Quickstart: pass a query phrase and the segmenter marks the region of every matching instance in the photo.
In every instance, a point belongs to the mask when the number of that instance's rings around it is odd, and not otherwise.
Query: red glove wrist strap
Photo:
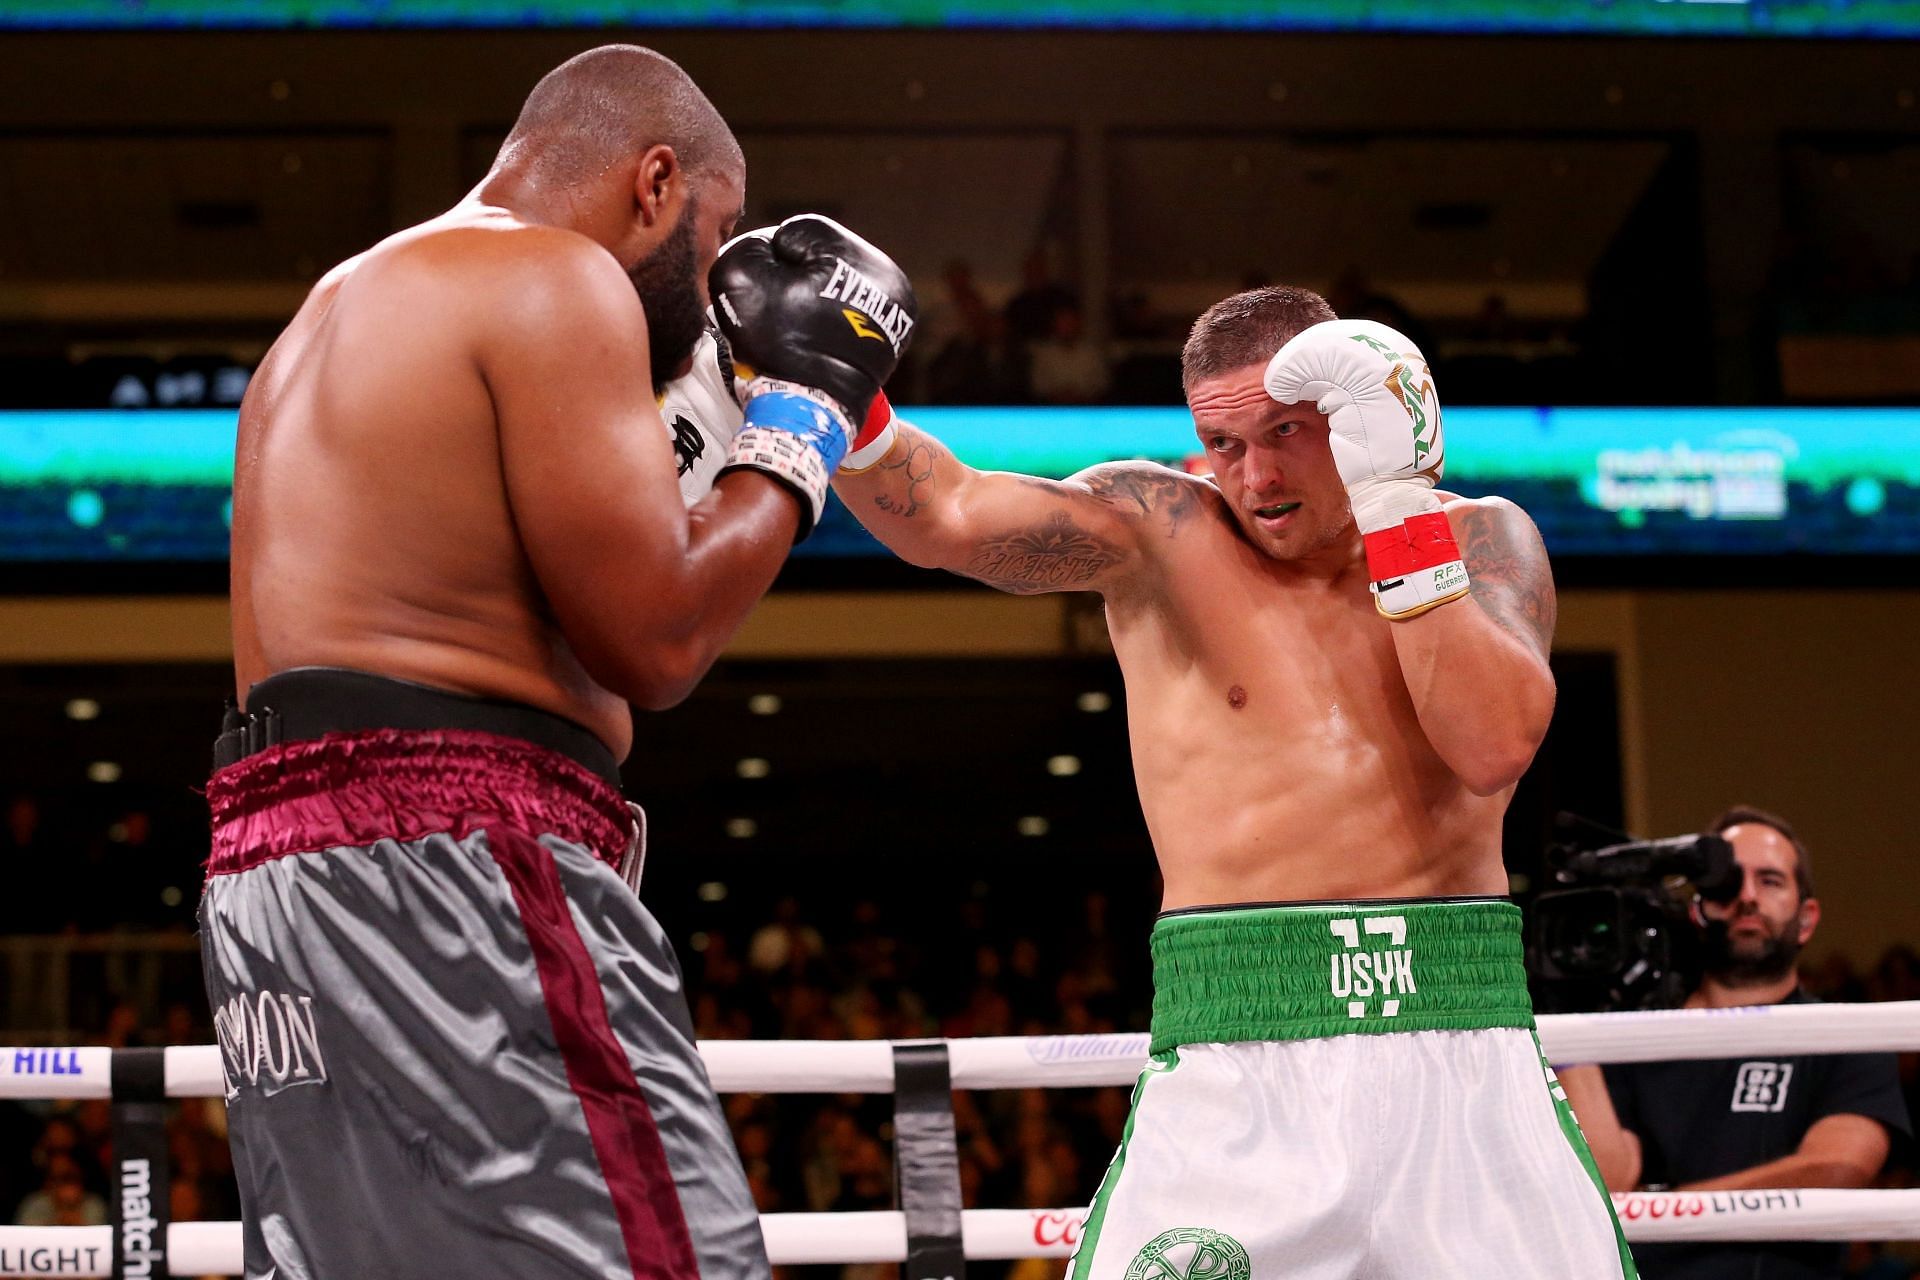
[[[875,396],[849,450],[855,451],[872,442],[883,432],[893,417],[893,409],[884,393],[879,391]]]
[[[1447,516],[1444,511],[1413,515],[1398,525],[1363,535],[1370,578],[1377,582],[1399,579],[1424,569],[1429,569],[1460,560],[1461,556]]]

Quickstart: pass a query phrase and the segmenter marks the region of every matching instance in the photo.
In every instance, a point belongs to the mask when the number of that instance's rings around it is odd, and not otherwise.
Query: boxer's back
[[[236,457],[232,576],[237,679],[242,692],[272,672],[298,666],[342,666],[540,706],[587,725],[623,755],[631,733],[625,702],[595,685],[571,654],[550,618],[514,526],[505,490],[493,403],[478,357],[481,328],[495,309],[514,305],[515,258],[532,239],[554,234],[495,214],[454,214],[399,234],[335,269],[317,286],[263,363],[242,406]]]

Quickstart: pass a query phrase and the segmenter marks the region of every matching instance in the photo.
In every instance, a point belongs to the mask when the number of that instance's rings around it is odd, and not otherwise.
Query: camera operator
[[[1703,1191],[1866,1186],[1880,1172],[1893,1135],[1911,1132],[1893,1054],[1853,1053],[1772,1058],[1679,1061],[1565,1068],[1560,1075],[1608,1188],[1620,1192],[1644,1186]],[[1705,960],[1703,979],[1683,1003],[1694,1009],[1810,1002],[1799,987],[1798,957],[1820,920],[1805,847],[1785,820],[1751,807],[1735,807],[1722,814],[1708,829],[1730,841],[1741,872],[1741,891],[1725,905],[1702,901],[1695,909]],[[1843,1275],[1844,1244],[1804,1243],[1637,1245],[1633,1251],[1646,1280],[1809,1280]]]

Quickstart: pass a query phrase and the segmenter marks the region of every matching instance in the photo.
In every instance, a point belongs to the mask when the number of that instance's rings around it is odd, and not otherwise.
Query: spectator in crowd
[[[1048,335],[1030,345],[1028,352],[1028,379],[1034,398],[1043,403],[1060,405],[1098,403],[1106,397],[1111,377],[1106,353],[1085,334],[1084,317],[1077,304],[1066,303],[1054,310]]]
[[[809,963],[823,952],[823,940],[814,925],[801,922],[801,909],[797,898],[785,897],[776,906],[775,919],[757,930],[749,941],[747,959],[748,965],[758,973],[771,974],[790,969],[796,976],[804,973]]]
[[[1046,337],[1054,331],[1054,316],[1061,308],[1078,305],[1078,299],[1071,289],[1058,282],[1051,271],[1047,247],[1043,244],[1034,249],[1022,263],[1022,288],[1008,301],[1004,313],[1006,335],[1009,342],[1020,349]]]
[[[98,1226],[107,1221],[105,1200],[87,1188],[78,1162],[69,1154],[57,1153],[49,1157],[44,1181],[40,1189],[30,1194],[19,1206],[14,1219],[16,1226]]]
[[[936,309],[922,324],[922,332],[933,354],[925,367],[924,399],[933,404],[995,403],[1007,398],[1010,392],[1003,317],[985,300],[975,283],[970,265],[960,259],[949,263],[943,275],[947,306]]]
[[[1892,1136],[1911,1132],[1892,1054],[1803,1054],[1741,1059],[1569,1067],[1560,1075],[1609,1189],[1649,1186],[1708,1191],[1806,1187],[1864,1187],[1873,1181],[1886,1161]],[[1805,1003],[1811,998],[1800,989],[1798,957],[1821,920],[1806,848],[1785,819],[1745,806],[1728,809],[1708,828],[1731,842],[1743,876],[1740,894],[1727,905],[1700,904],[1706,962],[1704,979],[1684,1003],[1691,1009]],[[1641,1245],[1634,1251],[1648,1280],[1842,1277],[1846,1247],[1820,1243]]]
[[[1370,320],[1389,326],[1407,337],[1420,350],[1430,352],[1439,350],[1432,331],[1400,300],[1384,290],[1375,287],[1361,268],[1350,265],[1338,276],[1326,295],[1329,304],[1340,318]]]
[[[1020,401],[1032,400],[1031,365],[1035,346],[1055,336],[1055,317],[1063,308],[1079,306],[1077,295],[1054,277],[1050,269],[1047,247],[1043,244],[1035,249],[1022,264],[1022,286],[1007,303],[1003,312],[1003,327],[1010,399]]]
[[[4,830],[0,830],[0,853],[10,892],[0,896],[0,934],[40,933],[57,931],[65,920],[57,909],[61,887],[57,882],[58,862],[53,841],[48,838],[40,801],[31,794],[19,793],[8,801]]]

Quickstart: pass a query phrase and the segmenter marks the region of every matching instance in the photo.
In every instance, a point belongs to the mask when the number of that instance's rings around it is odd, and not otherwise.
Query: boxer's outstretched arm
[[[1558,608],[1546,551],[1534,524],[1519,507],[1501,498],[1447,504],[1446,510],[1472,582],[1468,596],[1391,625],[1400,665],[1422,726],[1436,751],[1475,794],[1492,795],[1514,784],[1529,765],[1545,735],[1555,700],[1555,685],[1547,662]]]
[[[948,570],[1013,594],[1112,590],[1139,566],[1142,536],[1157,527],[1164,533],[1201,508],[1194,479],[1150,463],[1108,463],[1059,481],[1006,472],[982,472],[960,462],[939,440],[920,429],[900,421],[898,438],[880,463],[861,473],[842,472],[835,480],[836,492],[872,534],[909,563]]]
[[[659,420],[649,373],[646,321],[630,281],[607,253],[572,233],[536,229],[505,234],[538,240],[498,267],[499,310],[479,321],[478,364],[495,408],[507,493],[528,560],[563,634],[595,681],[646,708],[670,706],[687,696],[770,585],[795,537],[800,505],[790,491],[760,472],[731,472],[689,513],[680,499],[668,434]]]

